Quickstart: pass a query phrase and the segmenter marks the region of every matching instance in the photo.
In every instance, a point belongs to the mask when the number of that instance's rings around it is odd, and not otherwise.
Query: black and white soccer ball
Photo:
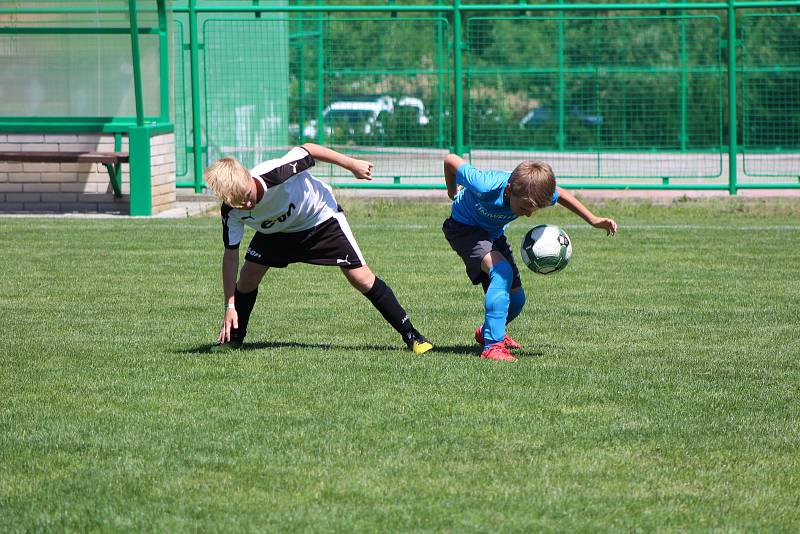
[[[568,265],[572,254],[572,244],[570,238],[563,229],[555,225],[542,224],[531,228],[524,236],[521,245],[521,257],[526,266],[533,271],[540,274],[548,274],[558,272]]]

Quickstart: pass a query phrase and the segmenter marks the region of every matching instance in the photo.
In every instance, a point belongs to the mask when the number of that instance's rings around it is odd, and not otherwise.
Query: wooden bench
[[[121,188],[121,163],[129,163],[129,153],[125,152],[75,152],[43,151],[0,151],[0,161],[19,162],[62,163],[98,163],[103,164],[108,172],[114,196],[118,198],[122,197]]]

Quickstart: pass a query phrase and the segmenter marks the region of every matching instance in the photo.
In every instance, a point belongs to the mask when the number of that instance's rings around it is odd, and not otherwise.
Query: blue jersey
[[[463,224],[480,227],[488,232],[492,239],[500,238],[508,224],[518,217],[512,213],[510,206],[504,202],[504,192],[508,183],[511,173],[506,171],[489,170],[485,171],[480,170],[468,163],[463,163],[456,172],[456,183],[463,187],[454,200],[452,206],[452,218]],[[559,192],[555,191],[550,205],[556,204]]]

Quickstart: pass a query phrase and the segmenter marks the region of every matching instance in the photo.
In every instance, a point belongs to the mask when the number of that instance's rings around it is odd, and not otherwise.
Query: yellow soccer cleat
[[[424,336],[415,330],[409,337],[406,342],[408,347],[413,353],[418,354],[423,354],[433,349],[432,343],[427,340]]]

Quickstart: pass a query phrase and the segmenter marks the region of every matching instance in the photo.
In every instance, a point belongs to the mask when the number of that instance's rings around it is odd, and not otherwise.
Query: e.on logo
[[[266,229],[272,227],[276,222],[281,223],[285,221],[292,213],[292,211],[297,207],[291,202],[286,213],[285,213],[274,219],[266,220],[261,223],[261,228]]]

